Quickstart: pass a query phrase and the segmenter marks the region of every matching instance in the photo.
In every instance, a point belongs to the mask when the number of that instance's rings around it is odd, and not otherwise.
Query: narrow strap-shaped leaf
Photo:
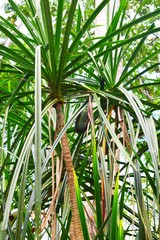
[[[105,37],[100,40],[92,46],[89,50],[90,51],[91,51],[96,48],[100,46],[103,42],[108,40],[109,39],[110,39],[126,30],[135,25],[146,20],[155,16],[158,16],[160,13],[160,9],[157,10],[151,13],[145,15],[139,18],[134,20],[118,29]]]
[[[78,207],[80,218],[81,223],[82,227],[83,235],[85,239],[85,240],[89,240],[90,239],[87,227],[86,220],[83,207],[81,196],[80,194],[80,190],[77,178],[75,171],[74,172],[74,180],[76,192],[76,195]]]
[[[145,32],[134,37],[130,38],[126,40],[122,40],[120,43],[116,44],[112,47],[110,47],[106,50],[102,52],[95,55],[94,57],[95,59],[100,57],[103,56],[111,51],[112,51],[127,44],[129,44],[129,43],[144,37],[144,36],[155,33],[155,32],[159,32],[160,30],[160,28],[158,28],[148,31]],[[77,70],[91,62],[91,59],[90,59],[88,60],[87,60],[77,66],[71,70],[64,74],[64,76],[65,78],[77,71]],[[82,55],[77,57],[74,61],[74,65],[75,64],[83,58],[84,58],[86,54],[84,52]],[[73,63],[70,64],[66,67],[65,72],[72,67],[73,67]],[[92,46],[91,48],[87,50],[89,51],[92,50]],[[117,85],[116,86],[117,88]]]
[[[25,44],[23,44],[19,41],[17,37],[15,37],[15,35],[10,31],[5,28],[7,27],[2,26],[1,22],[0,25],[0,31],[1,31],[19,47],[23,52],[26,56],[32,59],[34,59],[34,55],[30,53],[30,51],[23,45]]]
[[[160,63],[155,63],[157,64],[154,64],[142,71],[136,75],[128,81],[127,82],[125,85],[125,86],[130,85],[133,81],[137,79],[145,73],[151,71],[149,70],[154,69],[160,65]],[[132,87],[127,88],[130,89],[132,89]],[[138,85],[135,87],[138,88]],[[142,88],[142,85],[141,86]],[[144,85],[143,86],[144,88]]]
[[[78,33],[80,30],[81,24],[83,20],[82,13],[81,5],[79,3],[78,8],[78,15],[77,13],[78,17],[77,15],[77,21],[76,32]]]
[[[145,37],[141,39],[141,40],[133,52],[124,69],[121,76],[123,77],[123,74],[124,76],[126,72],[127,72],[133,61],[137,55],[138,52],[139,54],[139,51],[147,37],[147,34]],[[153,24],[152,24],[148,31],[153,29],[155,25]],[[121,82],[120,80],[119,82]]]
[[[14,50],[2,45],[0,45],[0,53],[1,55],[6,57],[10,60],[12,60],[17,63],[27,67],[31,70],[33,69],[33,64],[31,63],[30,62],[28,59],[23,57],[17,53],[18,52]]]
[[[77,2],[79,0],[72,0],[70,7],[70,8],[67,21],[64,37],[60,59],[58,74],[58,79],[56,88],[58,92],[57,93],[59,96],[57,97],[60,97],[60,91],[61,81],[62,83],[63,72],[65,64],[66,57],[67,51],[69,40],[69,38],[72,26],[73,19],[76,8]]]
[[[101,53],[99,53],[95,56],[93,57],[97,58],[104,55],[105,54],[111,51],[127,44],[134,41],[142,38],[149,35],[160,31],[160,27],[158,28],[157,28],[150,30],[144,32],[131,38],[124,40],[120,41],[120,43],[115,44],[113,47],[109,47],[109,48]],[[92,46],[91,48],[90,47],[88,51],[92,51]]]
[[[157,191],[158,189],[156,187],[155,182],[151,176],[150,175],[149,171],[148,170],[139,156],[136,151],[135,152],[133,148],[133,150],[135,155],[135,160],[137,158],[139,162],[139,164],[140,164],[142,169],[146,175],[147,180],[148,180],[153,191],[155,196],[157,195]],[[158,205],[159,205],[158,201],[157,204]]]
[[[96,207],[97,217],[96,221],[98,230],[101,228],[102,224],[102,213],[101,206],[100,202],[101,202],[100,192],[99,177],[98,160],[97,156],[96,141],[95,128],[93,115],[92,108],[91,111],[90,109],[91,113],[90,119],[91,121],[91,140],[92,152],[93,170],[94,188],[94,195]],[[100,232],[99,239],[102,240],[103,238],[103,232]]]
[[[144,83],[143,85],[137,85],[127,88],[128,90],[140,88],[149,86],[153,85],[152,86],[156,85],[156,86],[160,85],[160,80],[154,80],[153,78],[153,82]],[[159,66],[160,64],[156,64],[156,66]],[[151,103],[147,102],[148,105]],[[151,67],[155,67],[155,65],[154,65]]]
[[[91,54],[93,53],[88,52],[88,53],[92,60],[94,65],[95,65],[95,68],[94,68],[97,72],[100,77],[101,75],[101,78],[105,79],[105,82],[108,87],[106,88],[110,88],[111,86],[111,79],[107,69],[106,68],[101,60],[102,59],[99,59],[100,65],[99,67],[99,65],[96,61],[93,55]]]
[[[105,115],[102,108],[101,107],[97,97],[95,93],[94,95],[94,98],[98,108],[99,113],[103,120],[109,132],[113,138],[117,146],[120,150],[122,154],[123,154],[134,169],[135,169],[135,167],[128,153],[125,149],[115,133],[112,129],[111,125]]]
[[[139,164],[137,160],[135,160],[135,164],[138,171],[134,171],[134,180],[136,196],[137,205],[138,209],[139,227],[139,239],[147,239],[152,240],[152,236],[150,226],[149,219],[148,221],[147,213],[144,200],[142,185],[142,181],[141,180]]]
[[[55,54],[55,45],[53,32],[52,19],[51,20],[50,5],[49,0],[43,0],[41,1],[42,11],[43,21],[45,29],[45,33],[47,36],[49,47],[49,52],[50,56],[49,61],[51,66],[52,72],[51,76],[53,80],[52,81],[54,82],[56,78],[56,72],[57,66]]]
[[[4,23],[7,27],[7,28],[9,27],[13,32],[15,36],[15,32],[19,38],[24,39],[22,40],[26,43],[24,44],[27,44],[30,49],[34,52],[34,47],[31,43],[30,39],[20,31],[16,28],[15,28],[13,24],[11,24],[11,23],[1,16],[0,17],[0,18]]]
[[[113,18],[113,19],[105,36],[107,36],[118,28],[121,28],[124,20],[125,19],[125,15],[127,6],[127,1],[125,0],[121,1],[120,0],[120,5],[114,17]],[[117,56],[119,51],[117,49],[114,54],[114,58],[112,58],[114,69],[114,71],[112,68],[111,72],[113,72],[115,76],[117,72],[116,67],[117,69],[116,63],[118,56]],[[106,55],[105,57],[104,55],[103,61],[106,65],[106,63],[108,55]],[[120,40],[120,35],[122,34],[118,34],[117,36],[117,40]],[[104,49],[104,45],[103,47],[99,49],[99,52],[103,50]],[[115,78],[114,76],[113,80]],[[108,10],[109,12],[109,9]]]
[[[116,180],[114,192],[113,201],[112,211],[111,220],[110,238],[110,240],[114,240],[117,239],[118,235],[118,230],[117,221],[119,217],[118,208],[118,196],[119,180],[119,172],[116,179]]]
[[[41,188],[42,190],[41,181],[41,177],[42,179],[41,172],[41,47],[39,46],[36,47],[35,62],[35,235],[37,240],[40,239],[40,235],[41,215]]]
[[[42,19],[42,13],[41,9],[36,9],[36,6],[35,6],[38,1],[35,1],[35,4],[33,0],[25,0],[25,1],[29,15],[29,26],[27,25],[26,27],[30,33],[37,45],[40,44],[44,45],[44,46],[49,43],[46,40],[46,36],[45,32],[46,26],[45,28]],[[31,26],[35,32],[35,34],[34,36],[32,32],[29,31],[32,30],[27,28]],[[21,18],[24,17],[25,17],[22,12],[20,16]],[[42,55],[44,57],[43,47],[42,49],[41,47]],[[22,18],[23,23],[26,25],[26,24]],[[45,53],[46,55],[46,52]]]
[[[26,157],[25,162],[23,168],[22,174],[22,178],[20,188],[19,200],[18,205],[18,212],[16,228],[15,239],[21,239],[21,234],[22,224],[24,209],[25,194],[26,180],[27,173],[28,169],[28,165],[29,159],[30,150],[29,150],[27,155],[26,153]]]
[[[158,154],[158,144],[155,127],[152,117],[146,117],[141,111],[145,110],[145,109],[143,105],[139,99],[132,93],[128,92],[127,90],[122,87],[119,87],[119,88],[125,95],[132,106],[136,114],[140,124],[143,131],[149,148],[153,163],[154,167],[155,174],[157,186],[158,191],[160,191],[160,182],[158,168],[159,159]],[[157,195],[157,198],[159,198],[159,195]]]
[[[10,106],[10,103],[11,105],[14,99],[17,95],[17,94],[24,84],[25,84],[26,80],[27,79],[28,79],[30,75],[29,74],[26,74],[25,78],[24,76],[24,81],[23,79],[12,94],[10,98],[8,100],[4,107],[2,109],[0,113],[0,115],[4,112],[7,107]]]
[[[20,18],[24,24],[25,26],[26,27],[33,38],[37,45],[40,44],[40,40],[38,36],[35,32],[35,30],[30,22],[17,5],[13,0],[8,0],[11,5],[12,6],[14,10]]]
[[[137,64],[129,71],[123,76],[121,80],[123,79],[124,82],[124,78],[125,79],[129,76],[137,69],[146,62],[150,59],[154,57],[160,53],[160,49],[158,49],[158,50],[152,53]],[[129,83],[128,82],[123,86],[127,86]]]
[[[110,0],[103,0],[91,15],[85,23],[78,34],[73,42],[70,47],[69,50],[70,53],[73,52],[73,51],[78,44],[80,40],[83,35],[87,30],[90,25],[94,20],[96,17],[100,12],[106,5]]]
[[[25,0],[26,4],[27,7],[30,14],[30,18],[29,24],[28,26],[28,22],[26,27],[27,28],[36,44],[38,45],[42,44],[41,51],[42,61],[45,66],[47,74],[51,80],[53,77],[53,76],[49,62],[48,55],[46,54],[48,50],[49,45],[46,32],[48,28],[46,22],[42,21],[43,17],[42,9],[38,9],[38,12],[36,12],[36,8],[33,0]],[[25,18],[26,17],[22,15],[24,14],[20,12],[20,17],[21,17],[24,24],[26,25],[24,20],[23,17]],[[35,34],[33,33],[31,32],[35,32]],[[31,24],[31,28],[30,26]]]
[[[62,22],[63,12],[64,0],[58,0],[57,16],[56,26],[55,39],[55,43],[56,59],[58,60],[60,48],[60,41],[62,29]]]
[[[21,152],[14,170],[11,182],[10,183],[10,187],[7,196],[6,205],[5,207],[3,221],[1,227],[3,233],[4,233],[7,227],[8,220],[9,216],[9,213],[11,205],[14,192],[18,178],[19,174],[20,171],[25,157],[27,152],[30,147],[31,143],[32,143],[35,131],[35,125],[34,123],[30,130],[23,145]],[[43,109],[42,114],[42,118],[48,110],[55,103],[53,100],[52,102],[48,102],[50,103]],[[34,197],[34,195],[33,194],[30,205],[33,205]],[[28,212],[28,216],[29,218],[29,214]],[[25,237],[25,232],[24,235]]]

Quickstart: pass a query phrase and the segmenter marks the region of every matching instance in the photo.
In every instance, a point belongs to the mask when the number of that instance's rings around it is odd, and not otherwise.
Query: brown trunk
[[[68,175],[68,182],[70,198],[70,201],[72,213],[72,221],[74,228],[72,229],[73,231],[71,235],[74,234],[73,238],[70,239],[82,240],[84,239],[83,237],[80,219],[79,216],[78,208],[77,204],[75,188],[74,181],[74,177],[73,168],[72,159],[69,146],[67,135],[68,134],[64,133],[61,140],[62,145],[63,157],[65,161],[67,173]],[[58,130],[61,131],[64,126],[64,116],[62,110],[62,104],[58,103],[56,106],[57,120],[58,126]]]

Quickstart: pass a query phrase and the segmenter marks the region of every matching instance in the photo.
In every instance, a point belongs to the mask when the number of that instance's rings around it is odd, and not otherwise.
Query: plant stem
[[[65,159],[66,168],[68,175],[68,182],[70,198],[70,201],[72,213],[72,223],[74,223],[74,237],[78,240],[84,239],[83,236],[82,232],[80,219],[78,209],[76,198],[76,194],[74,182],[74,177],[73,168],[72,159],[69,146],[68,140],[66,132],[65,132],[61,139],[63,155],[64,161]],[[64,116],[62,110],[62,104],[60,103],[59,102],[56,106],[57,120],[58,126],[58,130],[60,131],[63,129],[64,125]]]

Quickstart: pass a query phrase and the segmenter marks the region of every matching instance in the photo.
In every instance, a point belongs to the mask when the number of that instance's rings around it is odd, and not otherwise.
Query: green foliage
[[[118,10],[112,9],[114,13],[104,36],[97,39],[94,38],[95,18],[110,1],[103,0],[95,10],[93,1],[84,1],[82,5],[77,0],[67,1],[56,1],[42,0],[40,6],[36,6],[34,0],[25,1],[18,5],[12,0],[8,0],[5,11],[10,14],[7,18],[0,16],[0,35],[3,40],[0,49],[1,62],[0,73],[0,172],[1,179],[0,216],[1,225],[0,232],[0,239],[35,239],[35,230],[37,237],[40,227],[42,239],[50,239],[52,234],[60,239],[70,239],[71,215],[67,182],[67,176],[62,156],[61,137],[66,130],[74,164],[76,193],[83,232],[87,239],[159,239],[158,227],[160,182],[159,177],[159,154],[158,150],[160,125],[159,121],[160,99],[159,87],[160,81],[158,76],[159,70],[159,39],[158,35],[160,30],[158,26],[160,11],[158,1],[132,1],[122,0]],[[56,127],[57,123],[54,105],[58,102],[63,103],[63,111],[66,123],[61,132],[57,135]],[[78,116],[80,126],[85,119],[85,133],[81,135],[76,134],[74,126]],[[35,68],[35,51],[37,46],[41,46],[41,57],[36,57],[39,66]],[[22,32],[17,23],[19,18],[26,30]],[[39,222],[40,218],[35,218],[41,211],[41,227]],[[99,87],[103,77],[104,88]],[[7,38],[11,40],[10,44],[6,45]],[[35,135],[42,143],[35,141]],[[41,68],[42,78],[38,74]],[[37,79],[39,79],[38,85],[35,85]],[[86,110],[85,100],[88,101]],[[35,88],[42,96],[35,92]],[[41,138],[39,134],[41,128]]]

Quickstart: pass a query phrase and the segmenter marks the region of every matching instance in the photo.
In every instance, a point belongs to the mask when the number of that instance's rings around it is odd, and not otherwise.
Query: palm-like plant
[[[69,3],[61,0],[56,5],[57,10],[55,15],[53,3],[53,13],[49,0],[41,1],[40,5],[33,0],[25,1],[25,8],[16,5],[13,0],[9,0],[10,6],[26,27],[26,34],[21,33],[13,24],[1,17],[0,30],[13,42],[10,47],[0,46],[0,53],[3,57],[1,71],[6,80],[2,78],[1,90],[1,117],[3,121],[1,139],[1,188],[2,192],[1,203],[1,239],[25,239],[26,235],[28,239],[38,239],[47,232],[49,237],[64,239],[73,238],[82,239],[123,239],[128,235],[139,235],[139,239],[158,239],[158,234],[152,226],[157,227],[159,206],[159,191],[160,187],[158,171],[158,141],[155,124],[151,115],[157,106],[149,101],[141,101],[134,92],[134,88],[141,88],[137,84],[137,79],[141,77],[143,73],[157,66],[157,62],[151,65],[143,71],[136,72],[158,54],[159,50],[149,54],[146,58],[135,64],[134,62],[139,53],[144,42],[148,36],[160,30],[153,25],[135,36],[131,36],[131,31],[133,26],[158,16],[160,9],[124,24],[127,2],[123,0],[114,16],[105,36],[96,41],[91,34],[91,27],[96,17],[109,1],[104,0],[85,21],[78,0],[73,0]],[[85,112],[87,107],[89,123],[86,135],[76,135],[73,126],[76,118],[80,112]],[[118,67],[127,52],[127,48],[136,42],[136,46],[132,51],[132,55],[118,77]],[[153,202],[155,215],[154,221],[150,209]],[[63,165],[63,159],[65,163],[66,175]],[[15,215],[12,210],[18,209]],[[36,89],[34,102],[34,87]],[[143,182],[143,176],[148,180]]]

